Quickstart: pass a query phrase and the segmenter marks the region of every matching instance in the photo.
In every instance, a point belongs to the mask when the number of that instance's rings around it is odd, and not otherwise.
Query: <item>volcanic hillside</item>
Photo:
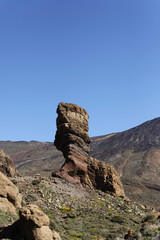
[[[135,199],[148,204],[160,205],[160,118],[158,118],[148,121],[136,127],[123,132],[109,135],[101,137],[96,137],[92,139],[91,151],[90,154],[98,159],[102,160],[106,163],[115,166],[115,167],[121,175],[121,179],[124,185],[127,194],[130,198]]]
[[[53,143],[47,142],[42,142],[32,141],[28,142],[24,141],[0,141],[0,149],[3,149],[14,161],[16,169],[23,175],[31,176],[37,174],[48,176],[51,172],[60,168],[64,162],[64,160],[63,156],[61,152],[57,150]]]

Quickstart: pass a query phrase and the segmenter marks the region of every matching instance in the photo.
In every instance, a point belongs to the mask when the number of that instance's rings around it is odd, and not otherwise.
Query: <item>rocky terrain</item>
[[[58,150],[61,150],[65,158],[65,162],[62,167],[58,170],[53,172],[51,176],[63,178],[68,181],[77,185],[93,189],[99,189],[105,192],[109,192],[116,196],[121,196],[125,197],[124,191],[119,175],[116,171],[113,166],[108,166],[103,162],[94,158],[89,157],[90,145],[90,139],[88,133],[88,120],[89,116],[86,110],[74,104],[64,103],[59,103],[57,110],[58,115],[57,120],[57,130],[54,143]]]
[[[133,201],[126,200],[122,197],[115,197],[107,193],[97,190],[78,188],[73,184],[59,178],[52,178],[37,176],[31,177],[28,176],[24,177],[14,177],[10,178],[18,188],[22,195],[22,205],[25,206],[29,205],[28,211],[28,218],[35,219],[30,215],[31,207],[34,204],[32,212],[36,211],[35,205],[37,205],[41,211],[39,220],[44,213],[49,217],[49,221],[45,216],[41,221],[41,225],[50,223],[49,227],[52,230],[58,232],[62,240],[122,240],[126,239],[149,240],[158,240],[160,237],[160,227],[159,212]],[[1,226],[12,224],[19,219],[19,216],[15,214],[7,213],[0,211],[0,229],[4,227]],[[24,206],[20,213],[20,217],[24,212],[24,218],[26,215]]]
[[[0,150],[0,221],[2,224],[0,228],[0,239],[23,240],[61,240],[59,234],[49,228],[50,221],[47,215],[40,210],[38,206],[33,204],[29,205],[23,203],[24,206],[22,207],[22,196],[18,188],[15,184],[15,180],[11,181],[8,177],[16,177],[20,176],[20,175],[14,166],[14,163],[10,157],[6,154],[5,154],[3,150]],[[5,224],[8,223],[8,225]]]
[[[160,174],[159,169],[160,145],[159,141],[160,123],[160,118],[156,118],[141,125],[121,133],[116,133],[108,135],[91,138],[90,151],[90,155],[105,162],[110,165],[113,165],[120,174],[125,190],[127,196],[132,199],[151,206],[155,206],[159,208],[160,203],[159,178]],[[60,151],[56,150],[52,143],[43,143],[31,141],[32,142],[6,142],[0,141],[0,147],[11,156],[14,160],[16,168],[24,175],[34,174],[39,173],[46,176],[55,170],[60,168],[65,161],[63,156]]]
[[[19,141],[21,142],[1,141],[0,145],[0,166],[0,239],[19,240],[120,240],[126,239],[131,240],[135,239],[140,240],[156,240],[160,239],[160,215],[159,208],[155,209],[153,206],[159,206],[159,159],[160,153],[158,132],[160,128],[160,119],[158,118],[147,122],[137,127],[124,132],[97,137],[90,139],[88,135],[88,113],[80,107],[74,104],[70,104],[60,103],[57,109],[57,130],[54,143],[29,142]],[[121,174],[121,178],[125,187],[126,194],[130,199],[125,196],[120,177],[117,171]],[[151,204],[152,207],[144,205],[145,201]],[[89,157],[90,143],[91,141],[91,149],[90,154],[95,157]],[[20,173],[14,168],[14,161],[16,166]],[[55,145],[62,153],[56,150]],[[138,199],[139,203],[132,200]],[[5,150],[9,155],[4,152]]]

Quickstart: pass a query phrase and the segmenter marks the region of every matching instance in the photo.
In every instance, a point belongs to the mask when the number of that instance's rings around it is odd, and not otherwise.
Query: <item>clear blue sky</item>
[[[56,129],[56,108],[60,101],[78,104],[87,110],[90,116],[89,124],[90,128],[89,136],[97,136],[125,130],[135,126],[143,122],[160,116],[160,0],[35,0],[0,0],[0,109],[1,113],[0,122],[0,140],[28,140],[53,141]]]

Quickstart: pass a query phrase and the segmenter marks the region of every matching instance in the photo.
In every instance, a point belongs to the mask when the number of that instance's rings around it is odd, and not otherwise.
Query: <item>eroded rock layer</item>
[[[57,110],[58,115],[57,120],[57,130],[54,143],[58,150],[61,150],[66,160],[60,170],[52,173],[52,177],[59,177],[63,178],[72,183],[80,185],[86,187],[99,189],[106,192],[110,192],[117,196],[124,196],[124,191],[118,174],[114,168],[110,166],[108,166],[104,163],[98,160],[88,157],[90,140],[88,133],[88,122],[89,116],[87,112],[82,108],[74,104],[64,103],[59,103]]]
[[[78,106],[75,104],[64,103],[60,103],[58,106],[57,111],[58,115],[57,120],[57,131],[56,133],[54,145],[56,146],[58,150],[62,151],[65,158],[67,158],[70,153],[71,152],[75,152],[87,157],[89,152],[90,148],[89,149],[90,139],[88,133],[88,120],[89,116],[87,112],[82,108]]]

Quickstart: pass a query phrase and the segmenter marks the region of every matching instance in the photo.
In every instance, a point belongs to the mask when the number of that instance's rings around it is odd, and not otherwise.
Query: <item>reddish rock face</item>
[[[88,133],[88,122],[89,116],[87,112],[82,108],[74,104],[64,103],[59,103],[57,110],[58,115],[57,120],[57,130],[54,143],[58,150],[61,150],[66,160],[64,164],[59,171],[53,172],[52,175],[54,177],[61,177],[74,184],[77,184],[86,187],[99,189],[105,192],[110,192],[117,196],[124,196],[124,191],[118,174],[114,168],[110,166],[108,166],[104,163],[98,160],[88,157],[90,140]]]
[[[82,108],[74,104],[64,103],[59,103],[57,110],[58,115],[57,120],[57,130],[54,143],[58,150],[61,150],[66,160],[66,161],[60,170],[53,173],[52,175],[62,177],[72,183],[77,184],[83,184],[85,176],[87,172],[87,159],[90,148],[89,146],[90,140],[88,133],[88,120],[89,116],[87,112]]]

